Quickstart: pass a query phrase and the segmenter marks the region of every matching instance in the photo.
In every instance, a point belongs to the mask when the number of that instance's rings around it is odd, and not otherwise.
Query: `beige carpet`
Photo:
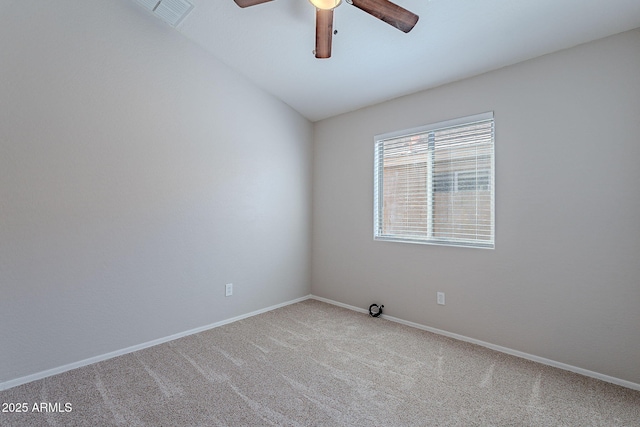
[[[408,327],[313,300],[303,302],[164,344],[0,392],[0,402],[28,403],[28,413],[0,413],[0,426],[271,426],[640,426],[640,392],[628,389]],[[33,412],[33,404],[50,403],[55,412]]]

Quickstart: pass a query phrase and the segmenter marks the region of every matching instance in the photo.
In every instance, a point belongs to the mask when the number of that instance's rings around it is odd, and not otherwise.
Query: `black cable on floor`
[[[369,308],[369,312],[370,316],[375,317],[379,317],[382,313],[382,308],[385,306],[383,305],[378,306],[377,304],[371,304],[371,305]]]

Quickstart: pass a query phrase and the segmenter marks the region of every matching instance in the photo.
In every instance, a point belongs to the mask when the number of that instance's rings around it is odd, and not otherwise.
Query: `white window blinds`
[[[493,112],[435,124],[415,129],[377,136],[375,142],[374,239],[384,240],[494,248],[494,127]]]

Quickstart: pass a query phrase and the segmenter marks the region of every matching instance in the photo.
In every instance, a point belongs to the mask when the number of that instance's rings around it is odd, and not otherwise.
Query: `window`
[[[375,140],[374,234],[375,240],[383,240],[419,243],[494,248],[494,121],[492,112],[429,125],[419,128],[377,136]]]

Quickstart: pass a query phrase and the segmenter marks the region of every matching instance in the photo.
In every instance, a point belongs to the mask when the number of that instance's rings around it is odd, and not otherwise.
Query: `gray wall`
[[[311,123],[281,102],[252,85],[131,1],[26,0],[2,2],[0,18],[0,383],[195,328],[310,294]],[[224,283],[234,282],[234,297],[224,298]]]
[[[468,79],[316,123],[314,139],[314,177],[312,255],[312,294],[366,309],[373,301],[385,304],[385,314],[640,384],[640,69],[640,33],[639,29]],[[373,241],[373,135],[488,111],[495,111],[496,135],[496,250],[431,246]],[[446,292],[446,306],[436,305],[436,291]]]

